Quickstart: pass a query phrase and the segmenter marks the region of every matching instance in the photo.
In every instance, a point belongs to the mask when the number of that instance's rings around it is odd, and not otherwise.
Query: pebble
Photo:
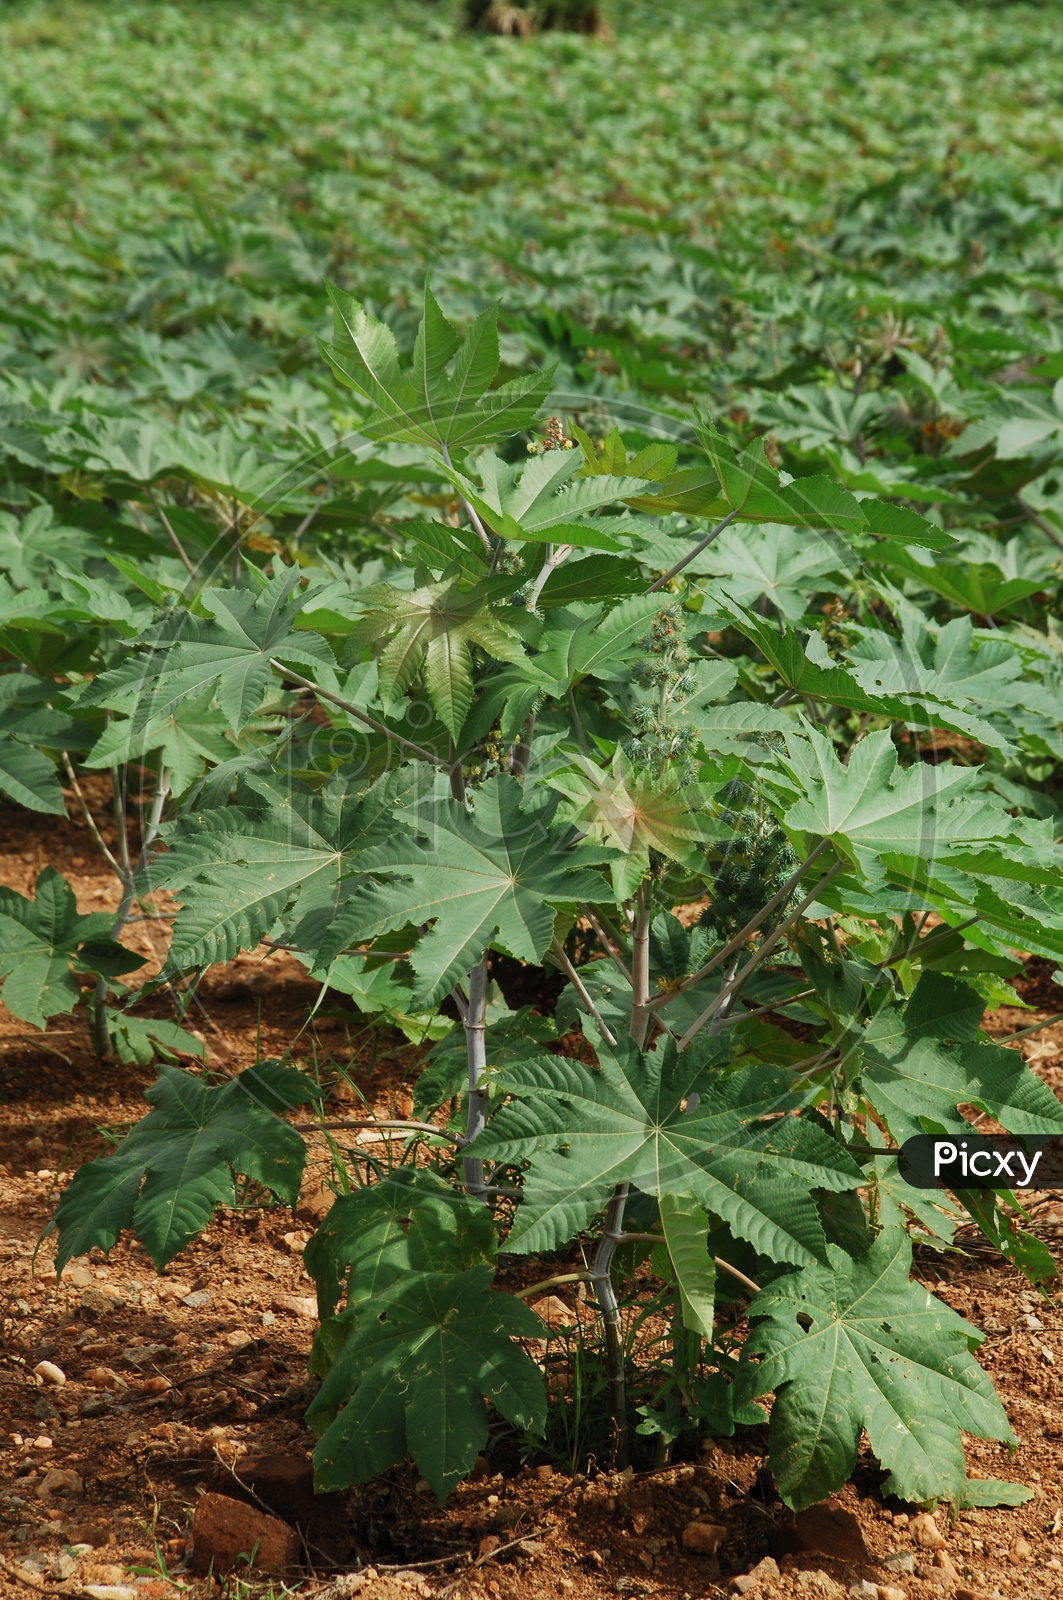
[[[33,1448],[39,1450],[51,1450],[54,1446],[52,1438],[46,1435],[41,1435],[33,1440]]]
[[[771,1556],[764,1558],[746,1574],[733,1577],[728,1584],[733,1593],[743,1595],[760,1586],[776,1583],[780,1577],[780,1568]]]
[[[130,1586],[119,1584],[84,1584],[81,1589],[81,1594],[89,1600],[140,1600],[138,1590]]]
[[[849,1588],[849,1594],[856,1600],[878,1600],[878,1587],[874,1584],[863,1578],[852,1583]]]
[[[124,1296],[113,1286],[106,1283],[96,1283],[84,1289],[81,1295],[81,1304],[83,1308],[99,1315],[106,1315],[122,1308],[125,1303]]]
[[[912,1519],[909,1526],[912,1537],[919,1546],[932,1550],[945,1549],[946,1541],[932,1514],[922,1513]]]
[[[904,1591],[896,1587],[878,1585],[877,1590],[878,1600],[906,1600],[906,1595]]]
[[[1026,1538],[1019,1536],[1014,1542],[1011,1548],[1011,1554],[1016,1560],[1027,1561],[1031,1559],[1034,1553],[1032,1545]]]
[[[704,1520],[693,1520],[685,1528],[682,1535],[683,1548],[700,1554],[715,1555],[727,1537],[727,1528]]]
[[[897,1551],[884,1558],[882,1564],[885,1569],[892,1573],[903,1574],[913,1573],[915,1569],[915,1559],[912,1551]]]
[[[43,1360],[34,1367],[33,1372],[41,1385],[48,1385],[60,1387],[66,1383],[66,1376],[62,1369],[52,1362],[47,1360]]]
[[[211,1303],[211,1293],[207,1290],[203,1289],[190,1292],[182,1298],[182,1304],[191,1309],[199,1309]]]
[[[310,1320],[317,1320],[317,1303],[315,1297],[290,1294],[281,1294],[274,1297],[272,1301],[272,1309],[277,1312],[286,1312]]]
[[[36,1495],[46,1500],[55,1493],[81,1495],[84,1491],[84,1484],[80,1475],[73,1470],[56,1468],[50,1468],[36,1487]]]

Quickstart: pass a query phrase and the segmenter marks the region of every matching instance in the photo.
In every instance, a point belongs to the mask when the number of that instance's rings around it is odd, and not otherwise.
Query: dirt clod
[[[682,1542],[684,1548],[701,1554],[715,1555],[727,1537],[727,1529],[723,1526],[700,1520],[689,1522],[683,1532]]]
[[[258,1511],[235,1499],[208,1492],[198,1501],[193,1521],[193,1572],[204,1576],[208,1571],[227,1572],[250,1565],[263,1572],[283,1572],[298,1564],[301,1553],[301,1542],[297,1533],[284,1522]]]

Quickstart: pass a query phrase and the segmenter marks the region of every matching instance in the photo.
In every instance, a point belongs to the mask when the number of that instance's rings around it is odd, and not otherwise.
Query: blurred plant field
[[[1050,471],[1063,426],[1053,387],[1063,369],[1056,316],[1063,258],[1063,109],[1047,66],[1058,39],[1052,6],[645,3],[624,8],[612,44],[559,33],[519,41],[463,34],[444,3],[354,4],[4,5],[0,10],[0,415],[11,512],[36,493],[35,470],[58,477],[68,502],[90,509],[118,468],[91,448],[125,420],[179,422],[206,440],[234,439],[262,469],[321,499],[315,536],[374,548],[399,505],[389,490],[338,475],[350,407],[318,362],[314,337],[325,329],[324,276],[351,290],[410,344],[424,271],[459,322],[502,298],[504,363],[510,374],[557,361],[557,402],[659,437],[699,402],[745,431],[772,432],[783,464],[799,474],[826,468],[856,489],[919,483],[919,498],[968,530],[960,555],[984,568],[991,593],[937,593],[941,608],[1013,613],[1018,584],[1047,581],[1059,552],[1015,498],[1057,529],[1063,500]],[[315,501],[278,496],[266,536],[290,537]]]

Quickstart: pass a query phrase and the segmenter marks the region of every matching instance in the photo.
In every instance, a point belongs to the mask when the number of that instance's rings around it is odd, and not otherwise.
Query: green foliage
[[[176,1068],[162,1066],[158,1082],[145,1094],[153,1108],[111,1155],[83,1166],[62,1196],[53,1221],[60,1238],[55,1260],[60,1273],[71,1257],[87,1253],[95,1246],[108,1250],[123,1231],[134,1228],[160,1270],[207,1225],[219,1205],[235,1204],[234,1173],[254,1179],[292,1206],[297,1202],[305,1159],[304,1140],[277,1115],[316,1096],[316,1088],[301,1072],[266,1061],[214,1089]]]
[[[1013,1443],[1010,1426],[990,1382],[971,1353],[983,1335],[909,1278],[912,1248],[903,1236],[881,1236],[862,1257],[854,1258],[832,1245],[830,1266],[816,1264],[780,1278],[755,1298],[748,1311],[755,1327],[744,1348],[739,1393],[746,1399],[775,1390],[770,1432],[770,1462],[782,1494],[797,1509],[819,1500],[852,1472],[862,1428],[866,1430],[873,1450],[890,1473],[884,1491],[915,1503],[943,1497],[963,1506],[968,1492],[961,1433]]]
[[[70,1010],[80,997],[77,974],[90,974],[112,979],[142,964],[139,956],[109,937],[114,919],[106,913],[78,914],[75,896],[66,880],[50,866],[38,875],[33,901],[7,888],[0,888],[0,975],[4,1004],[12,1014],[42,1030],[50,1017]]]
[[[627,9],[619,39],[484,40],[420,5],[215,12],[124,3],[103,17],[57,2],[46,17],[14,8],[0,23],[0,280],[0,790],[8,803],[56,817],[106,774],[116,809],[118,912],[84,918],[57,874],[0,897],[0,964],[7,1006],[36,1027],[88,1000],[99,1053],[163,1066],[146,1118],[103,1160],[82,1167],[57,1211],[61,1261],[134,1228],[161,1263],[236,1198],[234,1174],[292,1204],[306,1150],[287,1113],[319,1091],[285,1065],[215,1083],[183,1021],[134,1014],[116,978],[136,963],[116,941],[158,890],[179,906],[162,985],[194,987],[204,967],[270,940],[372,1020],[436,1044],[415,1098],[435,1133],[404,1122],[390,1168],[332,1149],[350,1184],[307,1250],[324,1317],[314,1350],[319,1482],[356,1482],[410,1453],[443,1495],[488,1439],[489,1410],[533,1435],[545,1418],[538,1321],[504,1288],[507,1259],[549,1249],[588,1272],[603,1322],[616,1465],[634,1415],[664,1442],[756,1421],[755,1395],[775,1390],[772,1456],[782,1494],[797,1506],[841,1486],[865,1427],[899,1494],[1013,1504],[1014,1486],[965,1479],[959,1432],[1009,1437],[964,1327],[910,1279],[909,1230],[945,1243],[963,1219],[1036,1282],[1053,1271],[1010,1194],[916,1192],[900,1179],[894,1146],[912,1131],[966,1129],[973,1107],[1019,1134],[1059,1131],[1057,1097],[982,1029],[984,1005],[1009,999],[1015,949],[1063,959],[1061,567],[1063,493],[1056,113],[1043,92],[1053,19],[1028,7],[858,5],[851,21],[755,7]],[[623,1333],[643,1309],[632,1265],[649,1253],[674,1330],[671,1368],[645,1406],[628,1406]],[[504,1006],[486,964],[504,956],[565,975],[555,1016]],[[737,1385],[729,1332],[751,1279],[762,1284]],[[334,334],[318,354],[329,278]]]

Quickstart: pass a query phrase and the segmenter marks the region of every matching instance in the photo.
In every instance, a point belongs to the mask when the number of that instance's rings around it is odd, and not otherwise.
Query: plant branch
[[[1043,516],[1025,502],[1020,495],[1016,497],[1027,518],[1035,524],[1059,549],[1063,551],[1063,538],[1051,526]]]
[[[629,983],[633,980],[631,970],[623,957],[622,948],[614,932],[610,930],[607,922],[604,918],[600,920],[588,904],[582,904],[580,908],[582,914],[590,924],[606,952]]]
[[[652,895],[649,882],[644,877],[637,891],[635,920],[633,929],[631,970],[632,984],[632,1001],[629,1032],[639,1049],[644,1048],[651,1015],[649,1008],[649,940]]]
[[[569,978],[579,997],[598,1023],[607,1042],[612,1046],[617,1046],[617,1040],[608,1026],[585,986],[577,970],[570,960],[563,947],[555,936],[552,941],[552,951],[558,963]]]
[[[700,541],[684,556],[646,590],[647,595],[659,590],[681,572],[717,538],[738,515],[737,509],[730,512]]]
[[[487,1095],[482,1083],[486,1068],[486,1048],[485,1039],[488,980],[486,959],[482,959],[470,972],[468,986],[468,1006],[463,1022],[466,1040],[467,1074],[466,1131],[461,1143],[463,1147],[474,1141],[486,1125]],[[467,1155],[463,1157],[464,1182],[468,1195],[488,1203],[484,1191],[485,1176],[483,1160]]]
[[[316,1121],[308,1123],[292,1124],[300,1131],[309,1130],[326,1132],[362,1129],[375,1129],[402,1130],[412,1132],[423,1132],[441,1137],[449,1142],[458,1145],[460,1141],[442,1129],[430,1123],[407,1119],[343,1119],[335,1121]]]
[[[281,674],[325,700],[336,705],[385,737],[423,759],[442,768],[447,768],[448,763],[433,752],[404,738],[379,721],[341,697],[336,695],[284,665],[275,658],[270,658],[270,665]]]
[[[148,493],[153,508],[162,523],[170,543],[190,576],[194,578],[196,574],[196,568],[189,557],[156,496],[153,489],[149,486]]]
[[[495,552],[491,539],[486,530],[481,519],[475,509],[466,497],[458,490],[459,499],[489,558],[494,556]],[[441,444],[441,453],[444,461],[448,467],[453,468],[453,464],[447,444]]]
[[[124,883],[126,878],[123,869],[105,842],[93,817],[78,783],[68,752],[62,751],[61,758],[65,773],[91,835],[95,843],[119,879]]]
[[[617,1186],[607,1208],[604,1231],[594,1255],[591,1275],[603,1320],[606,1351],[606,1364],[609,1382],[614,1433],[614,1465],[621,1470],[628,1463],[625,1355],[619,1304],[611,1274],[617,1236],[622,1232],[624,1212],[629,1192],[629,1184],[625,1182]]]
[[[585,1271],[577,1271],[554,1276],[538,1282],[525,1289],[515,1292],[514,1298],[524,1300],[534,1295],[556,1287],[575,1282],[594,1282],[593,1274]]]
[[[547,556],[542,567],[526,597],[526,610],[534,611],[542,591],[551,574],[565,561],[574,547],[566,544],[551,545],[547,549]]]
[[[673,988],[649,1001],[650,1011],[662,1009],[682,993],[702,980],[745,944],[778,907],[786,903],[801,880],[827,847],[827,840],[822,840],[805,859],[787,881],[755,916],[705,964],[695,973]]]
[[[1042,1031],[1063,1020],[1063,1011],[1053,1015],[1042,1021],[1000,1038],[995,1038],[993,1042],[1002,1045],[1008,1044]]]
[[[729,983],[723,985],[715,998],[681,1038],[677,1047],[679,1051],[684,1050],[704,1024],[711,1021],[742,987],[748,978],[764,960],[790,927],[797,921],[807,907],[841,871],[845,865],[845,861],[837,861],[793,910],[775,928],[762,942],[753,956],[735,975]]]

